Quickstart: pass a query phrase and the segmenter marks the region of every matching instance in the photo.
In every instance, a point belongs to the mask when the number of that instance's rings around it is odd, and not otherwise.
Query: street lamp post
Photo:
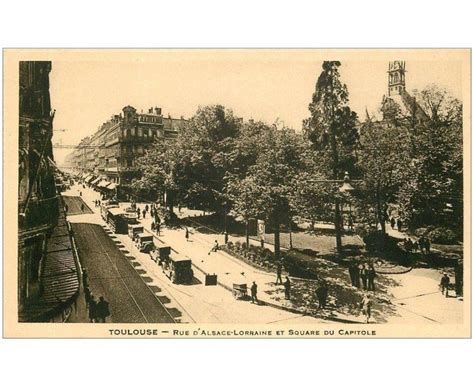
[[[335,223],[336,241],[336,245],[337,251],[340,255],[342,252],[342,235],[341,216],[340,203],[338,198],[336,196],[335,207]],[[349,175],[347,171],[344,174],[344,180],[310,180],[311,182],[330,183],[335,183],[342,184],[338,191],[341,193],[350,193],[356,189],[351,185],[351,180]],[[361,180],[357,180],[353,182],[358,182]]]
[[[227,220],[227,202],[225,202],[223,203],[224,211],[224,242],[227,246],[228,241],[228,237]]]

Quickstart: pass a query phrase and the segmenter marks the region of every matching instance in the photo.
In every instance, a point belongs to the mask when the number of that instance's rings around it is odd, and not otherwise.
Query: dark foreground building
[[[18,199],[18,310],[19,322],[67,321],[73,312],[73,307],[79,292],[79,268],[77,259],[74,254],[71,235],[55,180],[59,174],[54,163],[51,140],[54,114],[51,110],[49,87],[49,74],[51,70],[51,61],[22,61],[19,65],[19,164]]]

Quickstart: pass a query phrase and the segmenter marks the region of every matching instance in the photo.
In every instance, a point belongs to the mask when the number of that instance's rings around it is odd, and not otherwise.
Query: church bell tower
[[[389,63],[388,78],[388,96],[399,95],[405,90],[405,61],[393,61]]]

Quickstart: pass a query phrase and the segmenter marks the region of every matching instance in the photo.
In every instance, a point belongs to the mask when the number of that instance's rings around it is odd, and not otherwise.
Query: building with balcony
[[[75,169],[84,174],[88,173],[111,184],[110,188],[117,188],[125,193],[134,191],[130,188],[133,179],[138,176],[137,159],[143,156],[156,138],[175,138],[186,121],[183,117],[179,119],[163,116],[160,107],[152,107],[145,112],[138,113],[133,106],[125,106],[120,114],[114,115],[107,121],[103,123],[93,135],[83,139],[72,153]]]
[[[51,70],[51,61],[20,61],[19,66],[19,170],[18,193],[18,320],[24,322],[66,321],[79,291],[79,280],[77,260],[73,253],[70,234],[55,182],[55,173],[57,169],[54,163],[51,140],[54,114],[51,110],[49,90],[49,74]]]

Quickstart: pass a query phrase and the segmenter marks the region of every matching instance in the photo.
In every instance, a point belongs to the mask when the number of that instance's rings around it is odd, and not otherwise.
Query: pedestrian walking
[[[92,295],[90,295],[89,304],[89,312],[88,310],[89,319],[91,323],[96,322],[96,318],[97,314],[96,310],[97,308],[97,303],[94,296]]]
[[[426,253],[430,253],[430,240],[427,238],[426,237],[424,241],[425,247],[425,249]]]
[[[160,235],[160,224],[156,223],[155,226],[156,231],[158,236]]]
[[[149,208],[148,204],[146,204],[145,207],[145,211],[148,212]]]
[[[84,294],[86,306],[86,308],[89,308],[89,304],[91,299],[91,291],[89,287],[90,286],[84,286]]]
[[[440,284],[441,291],[443,295],[445,295],[446,299],[449,295],[449,289],[450,279],[446,272],[444,273],[441,279]]]
[[[85,207],[83,203],[82,203],[80,207],[81,208],[81,212],[84,212],[85,211]]]
[[[413,249],[415,253],[418,252],[419,248],[419,245],[417,240],[414,240],[412,244]]]
[[[110,315],[109,307],[109,303],[105,300],[103,296],[100,296],[98,304],[97,302],[96,311],[96,322],[104,323],[106,322],[106,318]]]
[[[420,237],[418,241],[418,245],[420,249],[420,252],[423,253],[425,252],[425,240],[423,236],[421,237]]]
[[[211,249],[208,254],[209,256],[211,252],[217,252],[218,248],[219,250],[219,245],[217,240],[215,240],[215,241],[212,248]]]
[[[371,316],[372,301],[370,295],[368,294],[366,294],[363,299],[361,305],[362,314],[365,315],[366,319],[366,323],[369,323]]]
[[[189,231],[187,227],[185,229],[185,235],[186,241],[189,241]]]
[[[82,196],[82,191],[79,191],[79,194],[81,198]]]
[[[147,212],[145,208],[142,212],[143,218],[144,220],[146,217]]]
[[[401,231],[402,227],[402,223],[401,219],[398,219],[397,222],[397,227],[398,231]]]
[[[285,282],[283,283],[285,292],[285,299],[290,300],[291,284],[291,283],[288,276],[287,275]]]
[[[277,268],[276,273],[277,275],[275,284],[277,285],[280,284],[278,283],[283,284],[282,277],[282,266],[281,262],[278,262],[277,264]]]
[[[252,303],[260,304],[259,303],[257,296],[257,293],[258,287],[255,281],[254,281],[251,287],[251,297]]]
[[[349,228],[352,232],[354,229],[354,220],[352,215],[349,215],[348,224],[349,224]]]
[[[368,271],[368,268],[366,264],[364,264],[360,269],[360,277],[362,281],[362,285],[365,290],[367,290]]]
[[[390,221],[390,225],[393,230],[395,226],[395,224],[396,222],[394,217],[391,217]]]
[[[151,230],[154,231],[155,231],[156,228],[155,223],[153,220],[151,223]]]
[[[316,296],[318,300],[319,307],[317,308],[322,309],[326,308],[326,307],[329,290],[326,281],[322,280],[320,284],[316,290]]]
[[[82,278],[83,286],[89,286],[88,275],[87,269],[84,267],[82,270]]]
[[[374,281],[376,277],[376,273],[375,269],[373,265],[370,265],[367,273],[368,289],[370,291],[375,291],[375,285]]]

